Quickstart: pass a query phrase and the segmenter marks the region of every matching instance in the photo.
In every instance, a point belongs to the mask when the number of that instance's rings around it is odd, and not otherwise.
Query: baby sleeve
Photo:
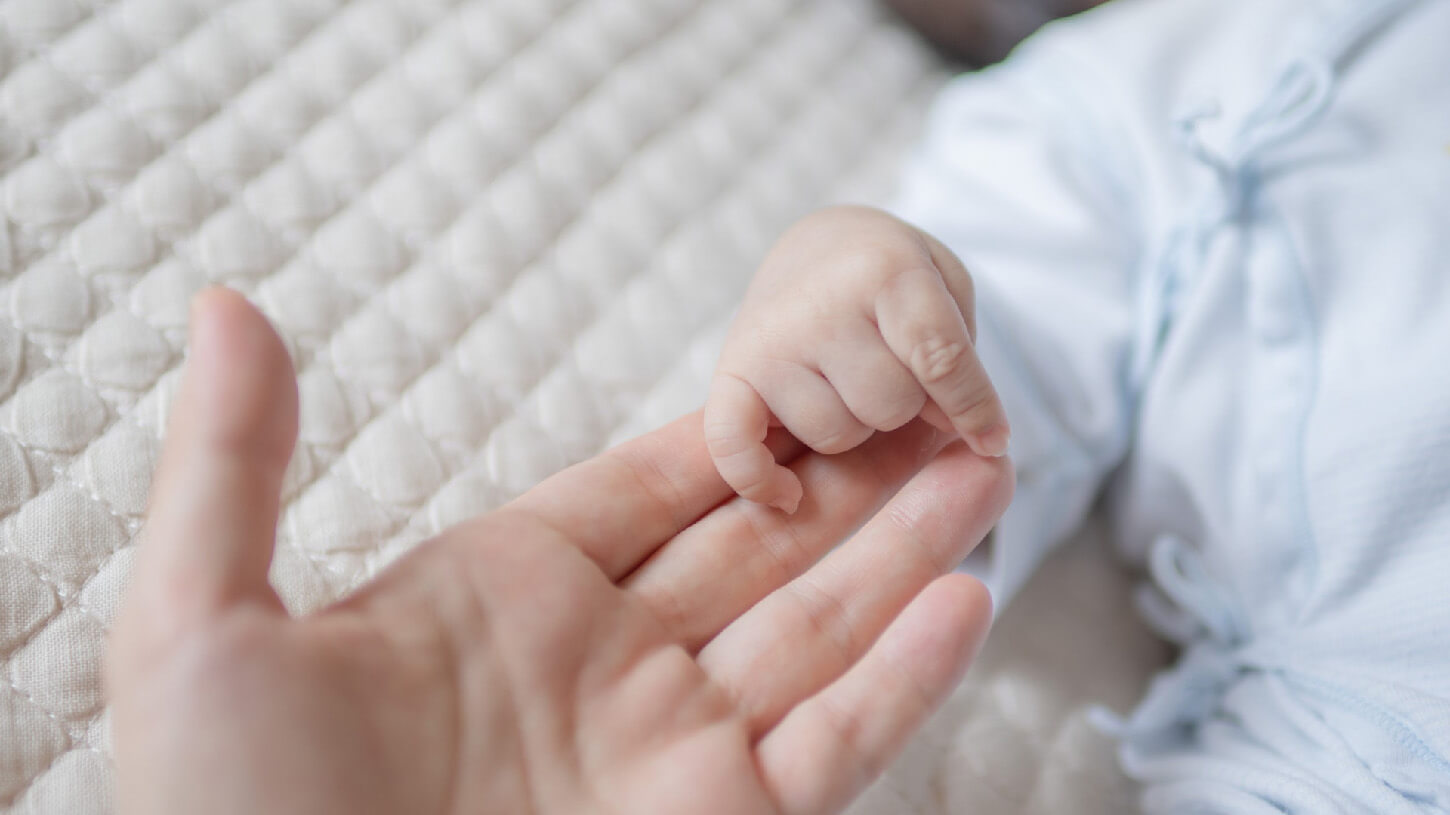
[[[1086,77],[1048,43],[1031,41],[1004,65],[955,79],[939,97],[919,148],[909,162],[893,212],[939,239],[959,256],[972,274],[977,295],[978,351],[1003,400],[1013,431],[1011,453],[1018,470],[1017,496],[992,537],[963,567],[985,580],[1000,610],[1047,554],[1083,521],[1110,470],[1122,459],[1129,443],[1135,401],[1130,376],[1138,237],[1134,227],[1132,170],[1101,133],[1083,99],[1098,98]]]

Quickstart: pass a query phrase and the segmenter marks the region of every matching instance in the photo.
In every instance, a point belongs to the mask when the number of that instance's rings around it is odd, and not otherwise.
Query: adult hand
[[[191,361],[173,415],[129,597],[112,636],[107,667],[122,812],[177,813],[825,813],[843,808],[887,763],[955,684],[988,629],[990,601],[981,585],[964,575],[942,576],[992,525],[1010,498],[1011,472],[1005,461],[980,459],[920,422],[840,456],[801,455],[791,465],[808,489],[799,511],[791,517],[733,498],[710,462],[697,414],[558,475],[501,509],[429,540],[343,602],[301,619],[291,619],[267,581],[282,477],[297,431],[296,391],[288,354],[263,318],[237,294],[212,289],[194,305]],[[777,439],[783,461],[796,453]]]

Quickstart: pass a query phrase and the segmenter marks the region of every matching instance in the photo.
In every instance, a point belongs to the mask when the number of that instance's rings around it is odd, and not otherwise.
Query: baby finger
[[[942,410],[973,451],[982,456],[999,457],[1006,454],[1010,432],[1003,407],[977,355],[964,318],[939,275],[930,270],[903,273],[881,292],[876,301],[877,324],[887,345],[915,376],[933,402]]]

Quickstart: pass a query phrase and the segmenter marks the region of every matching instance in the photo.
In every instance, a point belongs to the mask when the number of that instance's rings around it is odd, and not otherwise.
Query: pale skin
[[[793,470],[776,462],[765,442],[771,429],[780,426],[817,453],[834,454],[854,450],[878,434],[892,432],[918,419],[960,436],[976,455],[994,459],[1007,453],[1011,431],[1002,404],[977,354],[973,286],[968,272],[954,254],[932,236],[884,212],[861,207],[836,207],[810,215],[780,238],[756,274],[727,337],[704,411],[706,443],[720,475],[740,496],[793,514],[807,491]]]
[[[1012,474],[1007,460],[979,457],[924,422],[909,422],[837,456],[823,457],[776,432],[767,443],[806,491],[792,517],[735,497],[713,468],[698,413],[550,479],[510,504],[425,542],[358,592],[319,613],[292,619],[267,581],[283,473],[297,430],[296,388],[287,354],[263,318],[238,295],[212,289],[194,305],[191,359],[172,417],[129,595],[113,631],[106,664],[121,813],[589,813],[814,814],[840,811],[886,765],[956,683],[988,630],[991,602],[979,582],[947,572],[984,535],[1010,501]]]

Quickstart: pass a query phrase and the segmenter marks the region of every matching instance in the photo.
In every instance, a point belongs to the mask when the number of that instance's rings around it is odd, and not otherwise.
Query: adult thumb
[[[192,305],[189,359],[172,413],[158,470],[155,476],[132,589],[150,594],[177,623],[250,600],[281,608],[267,581],[274,546],[282,482],[297,436],[298,400],[294,369],[285,347],[264,316],[236,292],[216,287],[199,293]]]

